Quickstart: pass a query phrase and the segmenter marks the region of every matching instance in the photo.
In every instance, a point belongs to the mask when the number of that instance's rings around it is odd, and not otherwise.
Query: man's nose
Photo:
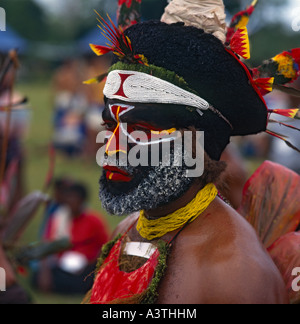
[[[120,126],[120,123],[118,123],[113,133],[108,140],[106,147],[105,152],[107,156],[112,156],[121,153],[127,154],[127,140],[126,136],[122,133]]]

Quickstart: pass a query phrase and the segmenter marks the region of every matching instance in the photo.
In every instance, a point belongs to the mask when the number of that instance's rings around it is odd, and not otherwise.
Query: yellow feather
[[[98,83],[98,79],[97,78],[93,78],[88,80],[87,80],[82,83],[88,85]]]

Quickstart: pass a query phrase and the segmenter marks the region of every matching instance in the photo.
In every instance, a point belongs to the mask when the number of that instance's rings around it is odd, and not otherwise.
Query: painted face
[[[163,129],[162,124],[160,126],[147,122],[140,117],[136,118],[136,113],[140,110],[134,105],[130,105],[118,102],[113,103],[108,103],[103,117],[107,130],[108,130],[106,138],[107,142],[105,148],[105,153],[107,157],[118,156],[119,159],[126,159],[126,164],[130,164],[127,158],[130,148],[136,145],[141,146],[148,150],[155,145],[158,149],[160,144],[175,141],[179,134],[174,127],[166,129]],[[109,160],[104,167],[106,174],[107,180],[114,182],[128,182],[132,181],[132,177],[118,167],[110,165]],[[151,165],[150,160],[148,165]]]
[[[122,171],[131,177],[131,182],[122,182],[112,181],[107,179],[107,173],[104,172],[100,180],[100,190],[99,195],[103,208],[107,210],[110,214],[124,216],[142,210],[152,210],[165,205],[179,198],[188,190],[192,183],[192,178],[186,177],[186,168],[173,166],[182,159],[182,151],[171,149],[172,161],[170,166],[163,166],[160,162],[159,166],[146,168],[140,167],[135,168],[130,166],[122,167]]]
[[[178,148],[173,147],[171,143],[176,139],[176,131],[175,122],[168,113],[149,105],[141,104],[130,104],[112,100],[108,100],[103,114],[103,118],[108,132],[107,141],[105,148],[105,152],[107,159],[107,163],[104,167],[104,171],[100,181],[100,199],[104,208],[112,214],[122,215],[143,209],[152,209],[167,203],[172,199],[180,197],[182,193],[186,191],[191,184],[192,180],[186,177],[186,170],[183,166],[178,167],[173,165],[183,165],[179,163],[182,159],[182,147]],[[148,164],[145,166],[134,166],[129,163],[122,165],[122,156],[127,159],[129,151],[133,148],[138,146],[150,151],[154,144],[162,145],[165,143],[170,143],[170,163],[167,167],[160,162],[155,166]],[[117,166],[112,166],[109,162],[111,158],[116,158],[118,163]]]
[[[113,134],[108,138],[108,142],[106,146],[106,154],[111,155],[120,152],[127,154],[127,150],[123,147],[117,146],[117,150],[111,149],[111,144],[115,137],[116,139],[116,143],[120,143],[120,138],[116,136],[121,133],[123,136],[127,137],[130,143],[140,145],[152,145],[175,140],[176,138],[175,133],[177,128],[164,129],[150,124],[144,121],[133,123],[128,124],[125,118],[125,123],[122,118],[131,111],[136,110],[135,106],[131,106],[124,104],[118,103],[113,104],[109,104],[108,107],[112,120],[106,120],[106,124],[108,128],[113,129],[114,127]],[[145,136],[141,136],[143,132]],[[173,136],[169,136],[173,134]]]

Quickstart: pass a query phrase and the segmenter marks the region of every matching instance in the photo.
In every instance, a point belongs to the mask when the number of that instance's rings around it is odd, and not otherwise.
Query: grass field
[[[24,146],[26,155],[25,174],[25,182],[26,194],[36,190],[42,190],[47,173],[49,164],[48,153],[48,146],[52,137],[52,125],[53,101],[50,82],[33,83],[19,84],[16,89],[30,98],[31,112],[31,122],[29,132],[24,141]],[[101,205],[98,198],[98,180],[101,173],[101,169],[96,163],[96,158],[89,160],[82,158],[70,159],[58,153],[56,159],[55,172],[55,176],[68,176],[84,182],[89,189],[90,195],[89,207],[102,213],[112,231],[120,220],[120,218],[109,216],[101,209]],[[47,295],[31,291],[34,303],[43,304],[75,303],[77,304],[82,300],[82,296],[69,297],[65,296]],[[37,212],[21,239],[21,244],[27,244],[36,241],[43,214],[42,209]],[[21,278],[22,283],[30,290],[26,279]]]

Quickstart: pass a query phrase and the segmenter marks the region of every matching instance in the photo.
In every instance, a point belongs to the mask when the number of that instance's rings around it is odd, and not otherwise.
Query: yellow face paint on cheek
[[[151,133],[155,135],[169,135],[175,132],[176,130],[176,128],[171,128],[171,129],[160,131],[155,131],[151,130]]]

